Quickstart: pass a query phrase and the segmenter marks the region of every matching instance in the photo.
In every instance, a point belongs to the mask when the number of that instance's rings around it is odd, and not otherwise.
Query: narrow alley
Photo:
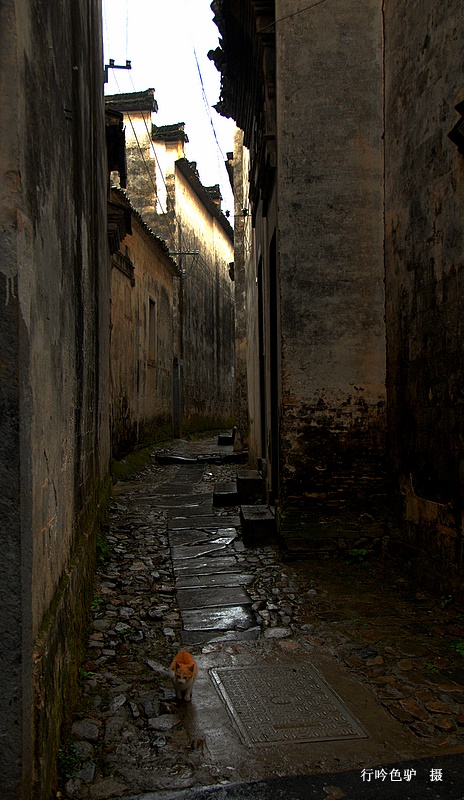
[[[216,798],[288,798],[461,797],[464,718],[464,616],[448,597],[436,598],[417,588],[381,558],[354,548],[345,557],[315,561],[280,551],[277,543],[247,547],[242,539],[238,506],[219,505],[218,497],[242,467],[231,448],[209,438],[190,442],[180,441],[152,455],[152,465],[114,487],[109,523],[99,543],[100,563],[96,578],[91,628],[85,661],[80,668],[80,697],[60,751],[61,790],[56,797],[78,800],[197,798],[213,793]],[[198,671],[191,703],[177,702],[167,670],[174,655],[184,647],[197,659]]]

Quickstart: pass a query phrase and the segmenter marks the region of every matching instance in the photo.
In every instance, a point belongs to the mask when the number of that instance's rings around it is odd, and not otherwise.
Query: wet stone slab
[[[171,546],[171,555],[174,563],[179,560],[190,560],[207,555],[212,555],[217,552],[223,551],[227,547],[226,543],[222,542],[223,543],[214,543],[201,545]]]
[[[181,494],[188,495],[186,494],[191,494],[193,489],[196,482],[194,481],[188,482],[182,482],[168,483],[163,485],[160,489],[160,495],[165,496],[176,496],[176,502],[178,502],[178,496]],[[202,494],[197,496],[201,498]]]
[[[184,631],[221,631],[246,630],[257,625],[255,616],[249,607],[245,606],[234,606],[215,610],[209,609],[203,609],[188,611],[184,611],[182,615]]]
[[[253,627],[242,631],[183,631],[181,636],[184,647],[191,647],[208,643],[214,644],[220,642],[234,642],[255,641],[260,638],[261,627]]]
[[[212,494],[189,494],[172,496],[163,494],[160,490],[157,494],[151,495],[145,495],[138,499],[151,501],[158,508],[184,508],[188,509],[192,508],[203,508],[204,514],[211,507],[212,499]]]
[[[214,533],[197,530],[186,529],[179,531],[171,532],[170,537],[170,542],[171,546],[179,546],[201,544],[218,544],[227,545],[232,543],[236,538],[236,533],[228,534],[228,528]]]
[[[179,469],[177,473],[177,477],[179,481],[185,481],[190,480],[198,482],[202,478],[204,471],[204,465],[200,465],[194,466],[183,466]]]
[[[204,530],[188,529],[172,532],[171,531],[169,539],[171,546],[186,546],[198,544],[210,543],[211,532],[205,532]]]
[[[205,517],[208,513],[211,507],[211,502],[210,498],[208,503],[204,503],[200,505],[179,505],[168,509],[168,515],[169,519],[189,519],[198,516]]]
[[[254,579],[252,575],[238,572],[227,572],[225,573],[203,575],[187,575],[184,577],[179,577],[176,581],[176,587],[179,589],[189,589],[206,588],[214,586],[230,587],[235,586],[245,586],[251,584]]]
[[[193,589],[180,589],[178,586],[177,598],[179,607],[182,612],[195,609],[218,608],[229,606],[243,606],[251,603],[251,599],[243,587],[220,587]]]
[[[232,571],[236,572],[238,567],[237,560],[234,556],[226,556],[218,555],[214,557],[205,557],[193,559],[179,559],[173,562],[173,568],[176,578],[180,576],[187,575],[193,576],[198,575],[206,576],[212,574],[218,574],[222,572],[228,573]]]
[[[222,528],[236,528],[240,526],[240,520],[238,516],[224,516],[224,517],[210,515],[212,516],[195,516],[195,528],[201,528],[215,530]],[[168,531],[179,530],[192,527],[191,522],[188,518],[174,518],[169,520],[168,525]]]

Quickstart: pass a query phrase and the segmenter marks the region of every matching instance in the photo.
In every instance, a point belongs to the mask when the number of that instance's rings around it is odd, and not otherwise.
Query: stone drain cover
[[[314,668],[306,664],[292,665],[258,665],[250,667],[221,667],[210,670],[210,675],[232,718],[244,743],[248,745],[265,745],[273,743],[301,743],[363,738],[367,738],[368,734]]]

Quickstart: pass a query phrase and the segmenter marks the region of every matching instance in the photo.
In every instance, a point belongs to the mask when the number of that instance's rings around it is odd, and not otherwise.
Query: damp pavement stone
[[[183,626],[186,631],[208,631],[213,633],[217,631],[240,630],[245,630],[256,625],[256,618],[251,610],[244,606],[226,606],[228,607],[213,610],[208,608],[198,608],[194,610],[187,610],[183,612]]]
[[[353,765],[382,766],[382,753],[395,763],[394,753],[401,753],[401,765],[432,753],[453,776],[449,752],[464,753],[464,662],[452,644],[464,639],[463,610],[421,591],[380,558],[349,566],[343,556],[322,561],[289,558],[265,539],[252,547],[244,546],[235,508],[213,507],[213,484],[235,480],[237,466],[222,459],[217,464],[205,463],[159,465],[155,462],[128,482],[115,485],[108,526],[103,535],[108,549],[96,575],[88,648],[80,669],[80,696],[64,741],[74,741],[81,761],[78,777],[64,779],[59,786],[63,800],[126,797],[149,798],[150,791],[180,797],[179,791],[186,788],[188,800],[207,796],[253,800],[263,788],[263,798],[280,797],[274,791],[290,792],[314,786],[335,800],[340,785],[357,798],[381,797],[387,783],[362,784],[359,771],[349,772]],[[233,664],[290,663],[297,659],[320,659],[345,677],[352,701],[369,690],[374,732],[358,750],[337,750],[338,745],[298,753],[242,749],[219,697],[213,702],[209,669]],[[187,646],[200,664],[191,704],[177,704],[168,671],[174,653]],[[173,449],[180,455],[214,456],[214,441],[177,442]],[[452,782],[428,785],[434,797],[454,800]],[[298,775],[275,782],[277,775],[291,771],[306,776],[298,789]],[[169,529],[173,517],[188,519],[187,528]],[[412,780],[406,787],[410,797],[425,797],[424,784],[416,795]],[[213,601],[216,590],[222,600],[206,608],[190,607]],[[176,558],[175,547],[188,549],[189,558]],[[273,781],[249,785],[253,778],[275,777]],[[375,750],[375,730],[386,743]],[[165,731],[151,727],[166,716]],[[214,523],[198,526],[202,517]],[[389,732],[386,719],[395,727]]]
[[[197,557],[193,560],[192,558],[178,559],[173,562],[173,570],[175,575],[189,576],[200,575],[204,576],[210,574],[228,573],[233,571],[236,572],[239,564],[235,556],[214,555],[214,558]]]
[[[195,527],[205,529],[216,530],[223,528],[238,527],[240,524],[240,518],[237,516],[195,516]],[[170,518],[168,525],[168,531],[173,531],[188,528],[192,526],[192,520],[187,515],[181,518]]]
[[[225,573],[205,574],[194,574],[176,578],[176,584],[177,590],[184,589],[197,589],[206,588],[214,586],[231,587],[247,586],[252,583],[254,579],[253,575],[249,574],[232,572],[223,572]]]
[[[226,587],[220,585],[213,588],[189,589],[182,589],[177,586],[177,599],[181,612],[193,609],[219,608],[223,606],[240,606],[251,603],[251,599],[245,589],[241,586],[231,587]]]

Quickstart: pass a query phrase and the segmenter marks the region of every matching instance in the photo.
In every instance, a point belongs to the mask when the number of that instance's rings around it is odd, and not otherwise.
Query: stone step
[[[264,484],[262,476],[258,470],[246,469],[241,469],[236,472],[237,488],[238,494],[241,503],[245,503],[249,500],[258,499],[263,499],[264,488]]]
[[[234,444],[236,431],[236,427],[234,427],[231,432],[220,433],[218,436],[218,442],[217,442],[219,446],[230,446]]]
[[[267,543],[275,538],[277,533],[274,509],[266,505],[244,505],[240,507],[240,516],[243,540],[246,545],[263,544]]]
[[[239,505],[239,497],[237,489],[237,482],[224,482],[215,484],[213,496],[213,506],[219,507],[230,506],[235,506]]]

